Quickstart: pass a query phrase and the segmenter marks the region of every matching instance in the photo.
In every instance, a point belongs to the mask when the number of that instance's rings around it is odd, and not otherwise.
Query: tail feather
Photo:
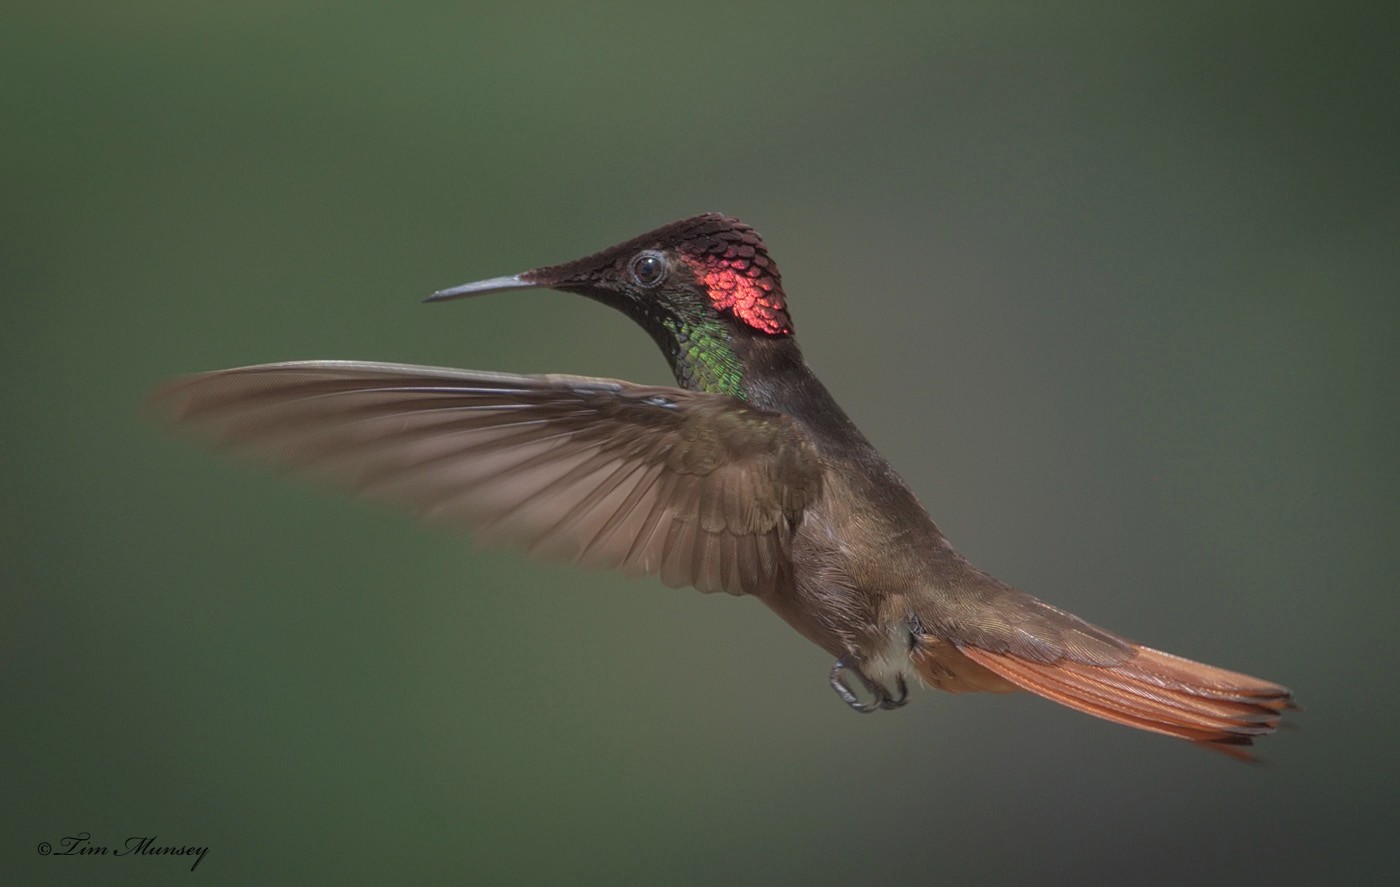
[[[1017,686],[1080,711],[1124,725],[1185,739],[1247,761],[1254,757],[1243,748],[1252,745],[1254,737],[1271,733],[1279,726],[1284,709],[1296,708],[1291,692],[1282,686],[1135,645],[1131,656],[1117,665],[1089,665],[1065,657],[1053,662],[1036,662],[1009,653],[959,645],[958,649],[965,657]]]

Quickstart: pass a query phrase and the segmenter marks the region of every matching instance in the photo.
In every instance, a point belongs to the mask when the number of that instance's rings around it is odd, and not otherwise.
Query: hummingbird
[[[737,219],[712,213],[677,221],[580,259],[440,290],[426,299],[432,303],[541,287],[581,295],[623,312],[650,334],[670,364],[676,387],[583,376],[507,374],[391,363],[333,360],[282,362],[202,373],[166,383],[149,401],[154,410],[227,448],[415,513],[425,519],[471,530],[479,541],[516,543],[534,554],[660,579],[666,586],[753,596],[833,658],[827,683],[852,711],[867,713],[905,706],[912,682],[955,693],[1027,691],[1105,720],[1182,739],[1249,761],[1254,738],[1275,731],[1294,696],[1283,686],[1145,647],[1013,588],[973,565],[953,547],[899,475],[849,418],[807,364],[796,340],[779,269],[757,231]]]

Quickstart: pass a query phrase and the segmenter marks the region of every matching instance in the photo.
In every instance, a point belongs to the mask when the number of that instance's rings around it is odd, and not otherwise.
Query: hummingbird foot
[[[860,668],[853,654],[847,654],[836,661],[831,669],[829,681],[832,688],[842,700],[855,711],[861,713],[870,713],[877,710],[891,710],[905,705],[908,700],[908,688],[902,676],[896,678],[899,694],[895,696],[885,687],[865,674]],[[875,697],[871,702],[863,702],[844,680],[843,673],[848,671],[854,675],[869,693]]]
[[[882,709],[891,710],[899,708],[907,704],[909,697],[907,684],[901,674],[896,677],[896,685],[898,689],[898,696],[894,697],[888,694],[880,700],[880,706]]]

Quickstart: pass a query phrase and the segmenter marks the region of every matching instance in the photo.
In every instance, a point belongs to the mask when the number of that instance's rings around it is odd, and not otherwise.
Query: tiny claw
[[[866,684],[867,679],[857,668],[848,661],[848,657],[843,657],[835,662],[831,670],[829,681],[830,685],[840,698],[853,710],[860,713],[870,713],[877,710],[882,706],[880,697],[869,703],[862,703],[856,695],[844,681],[842,671],[851,670]]]
[[[887,694],[882,697],[879,703],[881,709],[890,710],[899,708],[907,704],[909,697],[907,685],[902,675],[896,675],[896,685],[898,689],[898,697],[892,697]]]
[[[908,702],[908,687],[901,675],[896,677],[899,694],[897,698],[892,696],[888,689],[867,676],[857,665],[853,654],[848,654],[835,661],[830,673],[830,685],[837,694],[849,707],[860,713],[868,713],[878,710],[891,710],[902,706]],[[842,673],[849,670],[875,698],[869,703],[862,702],[845,681]]]

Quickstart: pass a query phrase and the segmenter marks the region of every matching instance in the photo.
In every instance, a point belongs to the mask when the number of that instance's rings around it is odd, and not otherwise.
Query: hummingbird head
[[[622,311],[646,330],[665,354],[679,385],[689,388],[748,399],[775,358],[784,357],[788,363],[800,362],[778,270],[757,232],[739,220],[711,213],[675,222],[580,259],[435,292],[427,301],[447,300],[507,290],[549,288],[583,295]]]
[[[550,288],[584,295],[621,310],[656,335],[658,326],[688,325],[708,320],[719,320],[736,332],[769,337],[785,337],[793,332],[778,271],[757,231],[737,219],[711,213],[677,221],[578,260],[529,270],[516,275],[479,281],[434,293],[427,301],[438,301],[525,288]]]

